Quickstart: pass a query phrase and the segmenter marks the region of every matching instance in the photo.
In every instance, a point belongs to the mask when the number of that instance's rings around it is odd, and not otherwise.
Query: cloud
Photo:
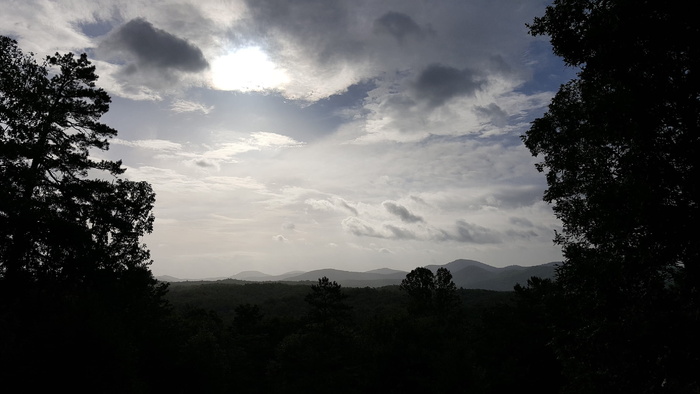
[[[126,23],[109,36],[104,43],[108,50],[127,54],[134,62],[129,69],[134,70],[133,66],[138,67],[173,70],[184,72],[197,72],[208,68],[208,63],[200,49],[187,41],[163,30],[155,27],[149,22],[141,18],[136,18]]]
[[[308,199],[304,201],[304,203],[312,207],[312,209],[322,211],[334,211],[335,209],[335,205],[331,202],[327,200]]]
[[[475,108],[478,114],[488,118],[490,122],[494,125],[498,127],[503,127],[507,125],[508,118],[508,114],[501,107],[494,103],[492,103],[487,106],[476,106]]]
[[[487,199],[487,203],[496,206],[507,208],[515,208],[519,207],[530,206],[535,203],[542,201],[543,192],[540,185],[527,185],[523,186],[500,187],[492,196],[493,200],[490,198]]]
[[[209,176],[200,180],[213,190],[218,190],[229,191],[233,189],[265,190],[265,185],[249,176],[244,177],[226,176]]]
[[[366,220],[356,217],[349,217],[340,222],[343,230],[356,236],[395,240],[415,240],[433,242],[452,242],[481,245],[486,244],[496,244],[501,243],[504,236],[510,236],[520,238],[527,236],[532,236],[533,231],[523,232],[512,231],[505,234],[462,220],[456,221],[454,227],[446,229],[423,224],[409,228],[389,223],[381,223]]]
[[[363,237],[388,238],[387,236],[378,231],[371,225],[367,222],[359,218],[355,217],[349,217],[344,219],[341,224],[344,230],[357,236]]]
[[[251,134],[251,138],[248,140],[251,146],[264,147],[281,148],[298,147],[304,145],[304,143],[297,141],[292,138],[285,135],[275,133],[267,132],[256,132]]]
[[[366,49],[368,45],[357,33],[368,28],[360,25],[364,16],[353,13],[355,4],[345,1],[333,1],[313,0],[290,2],[286,0],[245,0],[249,15],[248,24],[240,33],[246,37],[256,37],[254,42],[262,44],[271,61],[287,71],[289,83],[285,84],[284,93],[287,97],[304,100],[315,101],[343,91],[368,76],[366,63],[367,57]]]
[[[351,22],[346,2],[342,1],[309,0],[305,1],[291,2],[284,0],[247,0],[246,4],[258,34],[282,40],[278,45],[287,40],[305,43],[304,48],[294,48],[318,59],[325,58],[330,61],[336,60],[338,56],[345,57],[345,53],[351,46],[348,42],[352,40],[346,33]]]
[[[422,217],[412,214],[408,209],[403,206],[398,204],[391,201],[386,201],[382,203],[382,204],[388,212],[394,215],[399,217],[403,222],[411,223],[420,222],[424,221]]]
[[[280,234],[281,235],[276,235],[272,237],[273,240],[282,243],[288,243],[289,241],[287,238]]]
[[[390,11],[375,20],[373,30],[375,34],[382,34],[394,37],[399,43],[403,43],[405,39],[410,38],[420,39],[424,37],[425,33],[417,23],[409,16],[403,13]]]
[[[478,245],[493,244],[501,243],[504,237],[511,237],[520,238],[533,236],[534,232],[530,231],[521,232],[512,230],[508,233],[504,233],[471,223],[463,219],[457,220],[453,227],[437,226],[426,223],[424,219],[413,214],[404,207],[392,201],[386,201],[381,204],[390,213],[398,217],[408,225],[402,226],[376,220],[368,220],[356,216],[345,218],[341,223],[343,230],[356,236],[363,237],[397,240],[414,240],[430,242],[453,242]]]
[[[384,228],[389,231],[391,235],[390,238],[394,239],[407,240],[412,240],[417,239],[417,235],[412,231],[408,229],[393,225],[389,224],[384,224]]]
[[[527,218],[521,217],[510,217],[509,220],[510,223],[521,227],[534,227],[533,223],[529,220]]]
[[[336,204],[344,208],[352,213],[357,216],[359,214],[358,213],[357,209],[349,205],[345,200],[341,199],[337,199],[336,202]]]
[[[428,233],[427,240],[442,242],[449,242],[449,241],[468,244],[476,244],[480,245],[487,244],[497,244],[502,242],[502,234],[496,231],[471,223],[469,223],[464,220],[458,220],[455,224],[454,228],[448,230],[437,228],[428,228]]]
[[[201,168],[209,168],[220,169],[220,165],[218,161],[201,158],[199,159],[194,159],[185,161],[185,164],[190,165],[192,165]]]
[[[310,205],[313,209],[325,211],[347,211],[351,213],[356,216],[358,216],[358,210],[343,199],[338,197],[334,197],[330,200],[326,199],[319,200],[313,199],[308,199],[304,201],[305,204]]]
[[[524,231],[514,230],[510,229],[512,230],[508,230],[504,233],[511,238],[518,238],[528,240],[535,238],[539,236],[535,231],[531,230]]]
[[[200,112],[206,115],[213,111],[214,106],[206,106],[203,104],[192,101],[179,99],[172,102],[170,108],[174,112],[180,113],[193,112]]]
[[[213,168],[220,169],[222,163],[238,163],[236,156],[245,153],[255,151],[273,151],[282,149],[300,147],[306,145],[302,143],[284,135],[268,132],[251,133],[247,138],[239,138],[237,142],[228,142],[220,143],[212,147],[206,145],[202,145],[206,150],[198,152],[192,151],[186,151],[177,152],[177,156],[183,159],[186,164],[193,165],[202,168]]]
[[[451,239],[459,242],[479,244],[492,244],[501,242],[500,238],[497,233],[484,227],[469,223],[463,220],[459,220],[456,224],[457,229],[455,235],[450,236]]]
[[[485,80],[479,77],[477,73],[469,69],[460,69],[440,64],[432,64],[423,70],[412,85],[413,91],[413,95],[420,100],[427,101],[431,106],[436,107],[455,97],[461,96],[472,95],[484,86]]]
[[[111,144],[121,145],[126,146],[144,149],[160,151],[169,151],[167,152],[179,151],[183,148],[181,144],[165,140],[158,139],[142,140],[138,140],[128,141],[116,138],[110,140]]]

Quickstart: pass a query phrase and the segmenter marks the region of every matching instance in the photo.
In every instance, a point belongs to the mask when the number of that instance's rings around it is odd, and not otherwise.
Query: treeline
[[[410,392],[459,392],[500,393],[518,389],[537,381],[537,392],[558,392],[561,384],[560,372],[553,353],[547,346],[548,336],[545,318],[536,303],[531,303],[517,293],[453,289],[454,299],[449,308],[443,309],[433,302],[416,308],[416,303],[424,301],[395,286],[380,288],[342,288],[336,283],[322,277],[317,284],[307,285],[275,283],[172,285],[167,298],[171,301],[176,329],[170,332],[172,344],[178,348],[179,362],[171,360],[172,369],[189,371],[178,376],[178,388],[203,392],[293,393],[326,391],[399,393]],[[434,289],[430,298],[437,298]]]

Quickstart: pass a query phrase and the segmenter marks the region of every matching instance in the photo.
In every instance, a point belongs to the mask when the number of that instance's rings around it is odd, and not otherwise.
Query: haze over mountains
[[[429,265],[425,267],[435,272],[438,268],[445,267],[453,274],[453,280],[457,287],[468,289],[479,289],[503,291],[510,291],[518,283],[525,285],[530,277],[535,276],[546,278],[553,278],[557,262],[528,267],[513,265],[501,268],[495,267],[473,260],[459,259],[444,265]],[[256,271],[245,271],[227,278],[216,278],[210,280],[218,280],[231,279],[240,281],[251,282],[281,281],[288,282],[314,281],[324,276],[346,287],[377,287],[400,284],[408,272],[384,268],[363,272],[357,272],[332,269],[322,269],[305,272],[301,271],[295,271],[279,275],[269,275]],[[176,278],[165,276],[156,278],[162,281],[175,282],[184,280]]]

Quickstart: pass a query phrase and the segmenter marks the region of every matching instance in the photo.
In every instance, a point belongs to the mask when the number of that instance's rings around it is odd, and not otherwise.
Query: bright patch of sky
[[[22,50],[42,56],[56,52],[86,52],[97,68],[99,83],[114,98],[110,111],[102,120],[119,131],[108,152],[96,152],[101,157],[123,160],[129,179],[150,181],[157,194],[155,231],[145,239],[152,253],[154,274],[196,279],[229,276],[248,269],[270,273],[327,268],[363,271],[386,267],[404,270],[466,258],[497,266],[541,264],[561,259],[561,251],[551,240],[561,225],[542,198],[546,180],[533,168],[536,161],[519,140],[531,121],[542,114],[557,88],[576,74],[552,54],[546,39],[529,37],[525,24],[543,13],[547,3],[538,0],[400,1],[339,0],[335,1],[238,0],[230,1],[91,1],[0,0],[3,11],[0,33],[17,39]]]
[[[281,89],[289,80],[285,72],[277,67],[259,47],[245,47],[230,52],[213,60],[211,64],[211,71],[212,85],[213,89],[245,92]]]

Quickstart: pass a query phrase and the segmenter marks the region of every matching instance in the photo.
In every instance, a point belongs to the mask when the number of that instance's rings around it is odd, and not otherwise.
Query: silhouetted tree
[[[578,77],[561,87],[544,116],[534,121],[523,139],[532,154],[542,158],[536,169],[546,173],[548,186],[543,199],[553,204],[554,211],[563,224],[563,231],[554,240],[563,247],[565,262],[557,270],[558,293],[567,300],[567,316],[558,316],[555,344],[572,382],[572,391],[595,392],[699,392],[696,370],[700,370],[700,355],[696,333],[700,331],[700,246],[693,230],[699,218],[700,176],[697,164],[700,130],[700,26],[688,2],[642,0],[557,0],[529,27],[532,35],[549,35],[554,51],[570,66],[579,67]]]
[[[441,267],[437,269],[434,282],[435,282],[435,289],[434,300],[435,308],[441,313],[446,313],[454,309],[460,304],[460,300],[457,294],[457,289],[455,284],[452,280],[452,274],[446,267]]]
[[[116,391],[130,391],[140,378],[141,360],[153,359],[139,351],[158,315],[164,311],[161,297],[166,288],[157,284],[149,269],[149,252],[139,238],[152,230],[154,194],[149,184],[117,179],[124,171],[120,162],[90,159],[91,150],[105,150],[116,131],[98,120],[109,108],[110,98],[104,90],[96,87],[95,69],[84,54],[77,57],[71,54],[49,56],[39,65],[31,55],[24,55],[14,40],[0,35],[0,291],[1,361],[12,367],[1,371],[17,379],[35,374],[37,370],[46,371],[45,382],[68,381],[88,385],[101,380],[114,385]],[[75,354],[78,364],[59,362],[67,354]],[[38,384],[40,380],[30,379],[27,383]]]
[[[430,269],[423,267],[418,267],[406,275],[399,287],[402,291],[406,291],[410,299],[409,310],[416,313],[432,313],[445,314],[449,312],[459,305],[460,301],[456,291],[456,286],[452,280],[452,276],[450,272],[447,268],[439,267],[435,275]]]
[[[430,269],[423,267],[417,267],[408,273],[401,283],[399,288],[407,293],[410,298],[410,304],[409,308],[413,311],[418,312],[424,312],[430,310],[432,307],[433,294],[435,290],[434,274]]]
[[[306,324],[280,341],[277,347],[275,360],[270,364],[270,372],[275,377],[274,392],[326,392],[331,385],[337,392],[357,392],[358,378],[357,374],[358,354],[358,345],[349,312],[350,308],[345,302],[346,296],[337,282],[331,281],[326,277],[321,277],[311,288],[311,292],[306,295],[305,300],[311,307]]]
[[[348,297],[342,291],[341,286],[337,282],[329,280],[326,276],[318,279],[318,283],[311,286],[311,292],[305,297],[305,301],[312,306],[311,317],[313,321],[325,323],[332,321],[341,321],[347,318],[350,307],[343,301]]]
[[[108,139],[116,135],[116,131],[98,120],[108,110],[110,99],[105,91],[95,86],[95,69],[84,54],[77,58],[72,54],[50,56],[41,64],[21,52],[14,40],[0,36],[0,172],[0,277],[11,280],[16,276],[34,279],[80,281],[101,271],[116,273],[146,267],[149,262],[149,252],[139,241],[139,237],[152,231],[154,195],[148,183],[120,180],[115,177],[124,172],[120,162],[94,160],[89,157],[90,149],[107,150]],[[94,171],[106,172],[103,180]]]

